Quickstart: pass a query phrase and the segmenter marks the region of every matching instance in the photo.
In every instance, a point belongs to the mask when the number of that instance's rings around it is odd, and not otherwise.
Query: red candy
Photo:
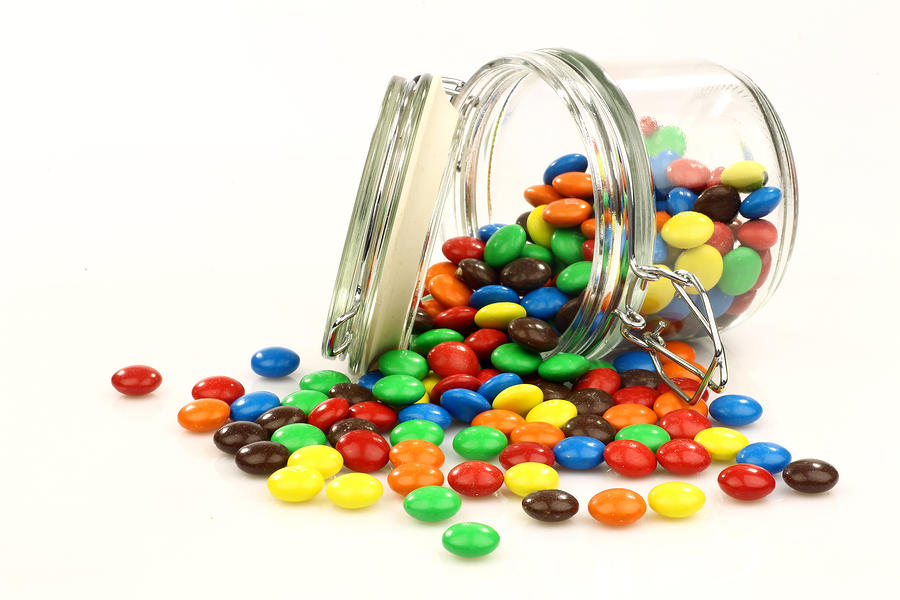
[[[680,475],[689,475],[698,473],[706,469],[711,464],[711,457],[708,451],[700,444],[689,439],[674,439],[661,445],[657,451],[656,458],[661,466],[672,473]]]
[[[643,137],[648,137],[654,134],[659,129],[659,125],[657,121],[653,118],[648,116],[644,116],[640,118],[639,124]]]
[[[319,404],[311,411],[307,417],[307,423],[316,427],[326,433],[334,423],[348,417],[350,405],[346,399],[336,397],[327,399]]]
[[[776,226],[768,220],[750,220],[741,225],[738,229],[736,236],[738,241],[743,245],[751,248],[759,252],[768,250],[777,244],[779,240],[779,234]]]
[[[684,408],[671,411],[665,414],[659,421],[659,426],[667,432],[672,439],[685,439],[692,440],[701,431],[710,428],[711,424],[708,418],[699,412],[692,409]]]
[[[162,382],[162,378],[159,372],[154,368],[144,365],[131,365],[119,370],[112,376],[111,381],[114,388],[122,394],[132,396],[136,396],[149,394],[158,389]]]
[[[336,449],[342,456],[346,467],[356,472],[369,473],[380,470],[389,462],[390,444],[380,435],[368,430],[355,430],[347,433],[340,438],[336,445]]]
[[[585,261],[589,261],[593,260],[593,256],[595,247],[595,239],[587,239],[582,245],[582,255]]]
[[[213,376],[202,379],[193,386],[192,393],[193,399],[209,398],[213,398],[224,401],[230,405],[233,401],[239,398],[245,394],[245,390],[242,384],[233,378],[225,376]]]
[[[442,251],[445,257],[451,262],[458,265],[461,260],[468,258],[483,260],[485,243],[479,239],[467,236],[459,236],[448,239],[442,246]]]
[[[492,352],[501,345],[508,343],[508,338],[506,333],[502,331],[494,329],[480,329],[467,337],[464,343],[471,348],[480,361],[489,361]]]
[[[733,498],[740,500],[757,500],[769,495],[775,488],[776,482],[773,476],[766,470],[755,465],[745,464],[736,464],[724,469],[718,476],[718,484],[724,493]]]
[[[667,176],[673,186],[686,188],[694,192],[698,192],[706,189],[708,183],[711,175],[710,169],[698,161],[688,158],[680,158],[671,162],[667,168]]]
[[[770,250],[766,250],[759,253],[762,262],[760,275],[757,281],[751,289],[751,291],[757,291],[767,279],[772,267],[772,255]]]
[[[684,377],[675,377],[671,379],[678,387],[691,397],[692,397],[699,387],[699,382],[695,380]],[[657,391],[661,394],[672,391],[672,388],[663,382],[657,387]],[[702,400],[706,401],[710,395],[708,389],[704,391],[701,397]]]
[[[586,388],[595,388],[603,390],[610,394],[614,393],[620,388],[621,382],[620,376],[615,370],[607,368],[600,368],[590,370],[576,381],[572,391],[575,391]]]
[[[447,341],[438,344],[430,350],[427,356],[428,363],[434,373],[442,378],[458,374],[466,374],[474,377],[480,369],[479,360],[473,350],[461,342]]]
[[[732,250],[734,249],[734,234],[727,224],[716,221],[713,224],[713,232],[706,244],[716,249],[723,257]]]
[[[460,333],[465,336],[471,333],[477,329],[474,318],[477,311],[476,309],[468,306],[456,306],[447,309],[438,314],[434,319],[435,327],[442,328],[451,329]]]
[[[552,467],[555,462],[555,455],[551,449],[541,444],[534,442],[520,442],[508,445],[499,455],[499,462],[504,469],[508,469],[515,465],[527,462],[531,462],[543,464]]]
[[[499,370],[491,368],[484,368],[479,371],[476,377],[482,384],[490,379],[495,376],[501,374]]]
[[[726,310],[726,314],[731,315],[738,315],[747,310],[754,300],[758,291],[752,290],[735,297],[730,307]]]
[[[637,404],[652,408],[655,401],[660,394],[657,390],[646,386],[637,385],[621,389],[612,394],[613,399],[616,404]]]
[[[372,423],[382,432],[391,430],[396,424],[398,419],[396,411],[386,405],[376,401],[364,401],[351,406],[348,411],[348,417],[363,419]]]
[[[480,461],[467,461],[456,466],[447,474],[447,483],[455,491],[463,496],[476,497],[492,494],[501,488],[504,480],[502,471],[492,464]]]
[[[637,478],[652,474],[656,469],[657,461],[653,452],[645,445],[637,441],[622,439],[613,441],[605,447],[603,457],[608,466],[615,472],[623,476]]]
[[[442,378],[433,388],[429,398],[432,403],[439,404],[442,394],[446,391],[452,389],[466,389],[475,392],[481,387],[482,382],[474,376],[465,374],[457,374]]]

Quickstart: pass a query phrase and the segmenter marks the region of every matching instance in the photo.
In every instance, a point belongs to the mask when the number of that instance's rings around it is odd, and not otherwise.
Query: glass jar
[[[722,390],[726,379],[724,352],[718,332],[748,319],[772,296],[785,272],[792,249],[798,211],[796,178],[790,147],[778,116],[760,89],[743,74],[700,60],[647,64],[600,64],[571,50],[551,49],[504,56],[487,63],[465,82],[424,74],[409,81],[395,76],[389,84],[364,169],[336,281],[322,348],[324,356],[348,358],[350,373],[364,373],[384,351],[408,346],[434,249],[453,236],[475,236],[486,223],[514,223],[523,210],[538,210],[522,200],[523,189],[540,183],[549,162],[575,152],[585,156],[593,185],[594,247],[590,275],[575,316],[554,352],[571,352],[598,359],[626,339],[655,353],[667,354],[664,340],[708,335],[713,341],[713,357],[703,382]],[[673,233],[702,206],[721,220],[702,222],[715,231],[699,251]],[[715,193],[702,202],[696,197],[722,180],[728,184],[725,213],[736,194],[742,215],[724,217]]]

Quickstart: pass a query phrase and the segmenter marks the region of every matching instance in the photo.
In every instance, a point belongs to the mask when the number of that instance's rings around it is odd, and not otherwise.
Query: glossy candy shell
[[[132,365],[118,370],[112,377],[111,382],[114,388],[122,394],[130,396],[137,396],[149,394],[158,389],[162,382],[162,378],[158,370],[145,365]]]
[[[469,558],[481,557],[491,553],[500,545],[500,535],[492,528],[483,524],[471,522],[464,522],[453,525],[445,531],[442,537],[442,545],[449,552],[458,556]]]

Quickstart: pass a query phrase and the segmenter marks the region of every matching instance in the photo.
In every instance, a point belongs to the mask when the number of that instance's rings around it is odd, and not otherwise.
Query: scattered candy
[[[442,537],[442,544],[445,549],[455,555],[468,558],[480,557],[491,553],[499,546],[500,536],[494,529],[484,524],[472,522],[464,522],[453,525],[445,531]]]
[[[579,504],[576,498],[567,492],[556,489],[545,489],[529,493],[522,501],[522,507],[526,514],[536,520],[546,522],[561,522],[572,518],[579,511]]]
[[[663,516],[671,518],[682,518],[690,516],[699,511],[705,504],[705,495],[700,488],[686,482],[666,482],[653,487],[646,498],[651,509]]]
[[[531,493],[540,490],[557,488],[559,484],[559,475],[552,467],[537,463],[522,463],[509,468],[504,476],[504,483],[510,491],[519,496],[526,496]]]
[[[324,486],[324,476],[314,469],[301,466],[287,466],[276,471],[267,479],[267,487],[270,493],[279,500],[290,502],[301,502],[309,500],[318,494]]]
[[[403,503],[404,510],[412,517],[418,520],[426,522],[439,522],[450,518],[457,514],[462,505],[462,500],[457,492],[438,486],[425,486],[412,491],[407,494]]]
[[[185,429],[195,432],[201,432],[217,430],[228,421],[230,414],[230,408],[227,403],[216,399],[199,399],[185,405],[179,412],[177,416],[178,423]]]
[[[145,365],[132,365],[123,368],[118,371],[112,376],[111,381],[113,387],[122,394],[130,396],[137,396],[149,394],[158,389],[162,382],[162,378],[158,370]]]
[[[300,359],[299,355],[295,352],[287,348],[276,346],[261,349],[254,354],[251,359],[251,369],[257,374],[263,377],[274,378],[280,378],[291,374],[299,367]]]
[[[213,398],[218,399],[230,404],[245,394],[245,390],[242,384],[235,379],[227,376],[211,376],[200,380],[194,386],[191,391],[192,397],[196,399],[207,398]]]
[[[596,520],[606,525],[617,526],[627,525],[636,522],[645,514],[647,505],[643,498],[636,492],[622,488],[612,488],[600,492],[593,496],[588,505],[589,514]]]
[[[367,507],[375,503],[383,494],[383,486],[377,478],[365,473],[349,473],[336,478],[326,486],[326,495],[336,506],[347,509],[357,509]]]
[[[773,476],[765,469],[749,464],[736,464],[722,470],[718,477],[718,484],[721,490],[730,497],[740,500],[757,500],[769,495],[775,488],[776,482]]]
[[[242,447],[255,442],[264,441],[268,441],[269,435],[265,428],[255,422],[241,421],[237,421],[224,424],[217,430],[213,437],[213,441],[217,448],[224,452],[231,454],[236,454]]]
[[[805,493],[823,493],[832,489],[837,483],[839,479],[838,471],[830,464],[824,461],[816,459],[802,459],[790,463],[782,473],[783,480],[788,486],[797,491]]]
[[[286,446],[280,443],[269,441],[258,441],[241,446],[235,454],[235,464],[242,470],[251,474],[269,475],[286,466],[290,453]]]

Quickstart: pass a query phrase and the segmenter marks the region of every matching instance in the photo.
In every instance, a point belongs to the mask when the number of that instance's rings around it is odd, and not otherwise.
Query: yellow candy
[[[676,292],[673,284],[671,280],[667,278],[660,278],[659,280],[651,282],[647,285],[646,292],[640,312],[644,315],[651,315],[665,308],[673,299]],[[664,265],[654,265],[658,267],[669,269]]]
[[[533,408],[526,414],[526,422],[546,422],[562,429],[568,421],[577,416],[577,407],[569,401],[556,399],[542,402]]]
[[[559,475],[553,468],[543,464],[526,462],[515,465],[506,471],[504,478],[504,482],[509,490],[516,494],[523,497],[535,491],[546,489],[556,489],[559,485]]]
[[[556,227],[544,221],[542,214],[547,205],[543,205],[534,209],[529,215],[526,222],[526,227],[529,234],[534,242],[539,245],[549,249],[551,245],[552,234],[556,231]]]
[[[377,501],[383,495],[383,486],[379,480],[369,474],[361,473],[349,473],[334,479],[326,488],[326,494],[333,503],[341,508],[354,509],[367,507]]]
[[[271,494],[280,500],[290,502],[301,502],[311,499],[321,491],[324,485],[324,477],[317,470],[301,466],[287,466],[276,471],[270,475],[267,481],[267,487]]]
[[[740,161],[724,169],[721,175],[721,183],[736,189],[738,192],[751,192],[764,186],[768,179],[766,168],[760,163],[753,161]]]
[[[706,498],[702,490],[696,486],[683,482],[667,482],[653,487],[646,498],[650,508],[662,516],[673,518],[683,518],[695,514],[704,506]]]
[[[728,461],[735,459],[739,451],[749,444],[749,440],[741,433],[732,429],[723,427],[713,427],[700,431],[693,440],[705,447],[710,454],[712,459]]]
[[[322,445],[310,445],[297,450],[288,458],[287,467],[299,466],[314,469],[320,473],[323,478],[327,479],[337,474],[341,469],[343,465],[343,458],[341,454],[333,448]]]
[[[661,229],[660,235],[667,244],[676,248],[685,249],[694,248],[703,244],[709,240],[713,233],[714,229],[713,221],[706,215],[691,211],[686,211],[677,214],[670,218]]]
[[[511,302],[497,302],[483,307],[476,312],[474,319],[476,324],[481,328],[485,328],[496,329],[506,331],[511,321],[527,316],[526,309],[519,304]]]
[[[435,385],[439,382],[441,378],[432,371],[421,380],[425,387],[426,393],[430,396]]]
[[[705,244],[682,252],[677,259],[674,266],[676,270],[685,270],[693,272],[707,291],[711,289],[719,282],[723,272],[723,258],[719,251],[711,246]],[[687,287],[686,290],[690,295],[699,293],[694,287]]]
[[[524,417],[535,407],[543,402],[543,391],[535,385],[527,384],[518,384],[505,389],[498,394],[494,399],[492,403],[492,408],[499,410],[508,410],[516,413]]]

